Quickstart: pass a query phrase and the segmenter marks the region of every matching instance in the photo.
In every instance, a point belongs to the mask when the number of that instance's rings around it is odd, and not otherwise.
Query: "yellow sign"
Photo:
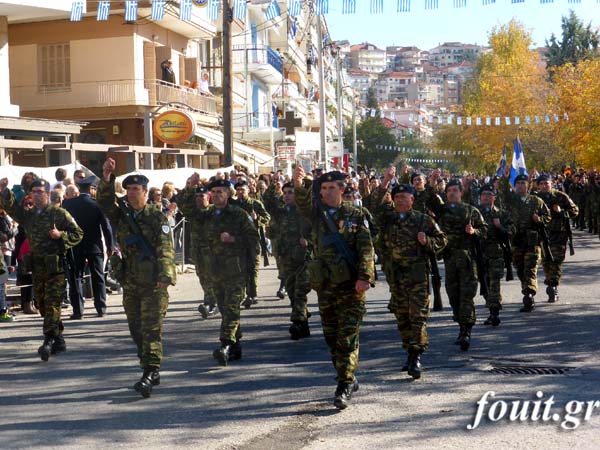
[[[195,129],[195,121],[187,114],[181,111],[170,110],[159,115],[154,121],[153,131],[157,139],[164,143],[175,145],[182,143],[188,140],[194,135]]]

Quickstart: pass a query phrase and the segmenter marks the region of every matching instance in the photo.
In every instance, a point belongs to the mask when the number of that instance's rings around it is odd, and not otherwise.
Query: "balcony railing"
[[[146,86],[150,88],[152,86],[156,87],[156,100],[158,104],[171,103],[181,103],[199,112],[214,115],[217,113],[215,97],[212,94],[203,92],[200,90],[176,85],[158,80],[151,80],[146,82]]]
[[[233,47],[233,54],[232,58],[233,64],[246,64],[246,60],[249,65],[256,64],[267,64],[273,67],[278,73],[283,74],[283,61],[281,55],[277,52],[269,47],[265,46],[248,47],[240,46]]]

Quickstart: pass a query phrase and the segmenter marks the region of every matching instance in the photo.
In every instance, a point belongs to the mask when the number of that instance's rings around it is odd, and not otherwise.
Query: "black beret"
[[[375,175],[371,175],[373,176],[370,176],[369,181],[371,181],[378,180],[378,179]]]
[[[207,187],[208,190],[211,190],[216,187],[224,187],[228,188],[232,185],[229,182],[223,179],[218,179],[209,183]]]
[[[447,183],[446,188],[447,189],[452,186],[458,186],[461,191],[462,191],[463,187],[462,182],[461,180],[457,178],[452,178],[454,179],[450,179]]]
[[[391,192],[392,198],[397,194],[400,193],[407,193],[413,195],[414,195],[414,187],[408,184],[398,184],[396,185],[395,185]]]
[[[421,172],[413,172],[411,175],[410,179],[411,183],[413,182],[414,178],[420,176],[424,178],[426,178],[425,174],[424,174]]]
[[[236,189],[242,187],[248,187],[248,185],[247,181],[243,180],[240,180],[234,184],[234,188]]]
[[[50,185],[47,180],[41,179],[36,179],[31,183],[30,188],[39,187],[41,187],[48,191],[50,190]]]
[[[343,194],[346,195],[354,194],[355,193],[355,189],[351,186],[347,186],[344,191]]]
[[[551,181],[552,179],[552,177],[550,175],[546,174],[542,174],[537,178],[536,182]]]
[[[91,175],[81,180],[76,182],[77,185],[82,186],[88,186],[97,187],[99,179],[99,178],[94,175]]]
[[[527,181],[529,180],[527,175],[521,174],[522,175],[517,175],[515,179],[515,182],[520,181]]]
[[[208,190],[206,186],[200,185],[196,187],[195,192],[197,194],[202,194],[206,195],[208,192]]]
[[[493,194],[493,195],[497,195],[497,191],[494,186],[490,184],[485,184],[487,185],[483,185],[480,190],[480,194],[484,192],[489,192]]]
[[[289,182],[285,183],[282,187],[282,189],[291,188],[292,188],[293,190],[294,186],[293,182]]]
[[[337,171],[331,171],[324,174],[319,177],[319,182],[321,183],[326,182],[330,182],[334,181],[336,182],[341,181],[345,181],[347,177],[347,174],[343,172]]]
[[[146,176],[139,174],[133,174],[135,175],[130,175],[125,178],[122,183],[123,188],[127,188],[130,185],[136,184],[145,187],[147,187],[149,180]]]

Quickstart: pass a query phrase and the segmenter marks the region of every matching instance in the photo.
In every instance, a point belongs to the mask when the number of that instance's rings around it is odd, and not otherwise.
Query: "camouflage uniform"
[[[443,253],[445,270],[445,286],[453,312],[453,319],[461,325],[472,327],[475,323],[475,313],[474,298],[477,293],[478,280],[477,275],[477,268],[473,251],[473,239],[485,239],[487,234],[487,226],[478,210],[474,207],[465,203],[448,203],[439,213],[438,223],[448,237],[448,243]],[[475,234],[471,236],[466,234],[465,227],[470,223],[475,229]]]
[[[154,253],[154,261],[147,257],[138,243],[132,244],[130,238],[134,233],[116,201],[113,174],[109,181],[100,180],[96,197],[98,204],[105,214],[116,227],[116,233],[122,257],[122,270],[113,267],[123,288],[123,305],[127,318],[131,336],[136,345],[141,367],[155,370],[160,368],[163,355],[162,340],[163,320],[167,310],[169,298],[167,288],[156,288],[158,282],[172,285],[176,284],[175,257],[174,253],[172,233],[166,217],[160,210],[151,205],[146,205],[141,211],[134,211],[130,206],[126,207]]]
[[[64,328],[61,318],[61,304],[64,297],[66,288],[65,267],[65,257],[66,251],[80,243],[83,237],[83,232],[69,213],[62,208],[49,204],[42,210],[33,209],[25,210],[17,203],[13,192],[7,189],[0,198],[0,203],[10,216],[25,228],[26,235],[31,249],[30,255],[32,263],[33,285],[34,296],[37,301],[40,314],[44,317],[43,330],[45,338],[61,338]],[[49,232],[55,227],[62,232],[62,237],[58,239],[50,239]]]
[[[568,239],[566,222],[578,216],[578,208],[568,195],[560,191],[552,189],[549,193],[538,192],[536,195],[542,199],[550,211],[551,219],[547,227],[549,238],[550,248],[554,262],[549,259],[549,255],[543,255],[543,267],[545,278],[544,283],[550,287],[555,287],[559,285],[562,275],[562,263],[564,262]],[[552,208],[555,204],[560,207],[560,212],[556,213]]]
[[[413,207],[413,210],[432,215],[436,217],[443,208],[444,203],[442,199],[430,185],[426,184],[424,191],[415,191]]]
[[[586,222],[590,233],[596,234],[599,232],[598,225],[598,220],[600,197],[600,189],[596,183],[593,175],[588,181],[585,191],[586,205]]]
[[[199,227],[204,228],[204,234],[208,247],[209,267],[212,287],[222,318],[220,332],[220,341],[225,345],[236,344],[242,337],[240,322],[240,304],[243,300],[248,271],[247,258],[249,254],[255,255],[259,254],[259,236],[257,230],[248,214],[240,208],[229,204],[221,210],[212,205],[205,209],[198,209],[195,205],[195,190],[191,188],[185,188],[181,197],[184,208],[189,212],[188,216],[197,222]],[[224,231],[235,237],[235,243],[225,243],[221,241],[221,235]]]
[[[581,230],[585,229],[585,218],[586,214],[585,201],[586,196],[585,187],[582,183],[578,182],[576,183],[572,183],[569,189],[568,195],[573,201],[577,206],[579,211],[575,223],[577,228]]]
[[[410,352],[422,353],[428,348],[428,340],[426,322],[429,316],[429,256],[438,253],[444,248],[447,242],[446,236],[431,217],[423,213],[413,210],[407,213],[395,213],[393,202],[379,206],[376,215],[377,221],[381,226],[380,239],[385,253],[388,257],[389,275],[388,282],[391,294],[390,310],[396,315],[398,329],[401,335],[404,349]],[[423,247],[417,240],[417,234],[422,231],[428,235],[427,244]],[[379,188],[379,199],[383,198],[385,191]]]
[[[285,282],[285,288],[289,296],[292,308],[290,320],[294,323],[307,323],[307,295],[310,291],[310,283],[306,262],[309,256],[309,246],[305,247],[299,244],[300,239],[310,240],[310,225],[304,218],[295,205],[285,205],[281,199],[282,195],[275,195],[275,186],[271,184],[264,195],[265,206],[271,217],[277,222],[276,233],[272,237],[273,244],[281,255],[278,267]]]
[[[295,187],[296,204],[304,216],[312,222],[312,241],[314,246],[315,258],[310,264],[311,285],[317,292],[323,331],[337,374],[338,383],[354,383],[354,373],[358,365],[359,343],[359,332],[365,310],[365,294],[356,291],[355,286],[357,279],[363,280],[373,284],[374,278],[373,266],[374,252],[370,234],[365,216],[359,209],[345,205],[325,211],[323,205],[313,205],[312,189],[303,187]],[[356,254],[356,267],[350,267],[332,245],[325,245],[323,241],[330,233],[321,215],[325,213],[329,214],[348,246]]]

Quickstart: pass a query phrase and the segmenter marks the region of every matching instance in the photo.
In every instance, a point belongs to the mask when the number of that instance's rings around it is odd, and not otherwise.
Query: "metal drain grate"
[[[562,375],[576,368],[563,366],[559,367],[545,366],[492,366],[492,368],[487,370],[489,373],[505,375]]]

